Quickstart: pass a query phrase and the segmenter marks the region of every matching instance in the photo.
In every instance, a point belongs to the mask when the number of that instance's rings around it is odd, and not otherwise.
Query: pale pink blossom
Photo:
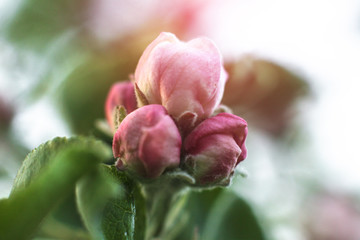
[[[360,240],[360,211],[357,209],[356,204],[351,198],[337,194],[324,194],[315,197],[313,201],[309,201],[309,208],[304,208],[305,216],[304,220],[306,220],[305,225],[308,234],[307,239],[316,240]]]
[[[126,109],[127,113],[129,113],[133,111],[137,108],[137,104],[135,94],[134,88],[133,84],[129,81],[125,81],[127,82],[119,82],[114,84],[111,88],[108,94],[105,105],[105,112],[108,123],[113,130],[114,126],[114,111],[117,105],[118,106],[122,106]]]
[[[113,151],[114,157],[119,158],[116,164],[117,168],[126,168],[140,176],[148,178],[155,178],[161,175],[167,169],[175,168],[179,166],[180,162],[181,136],[173,120],[167,113],[166,109],[160,105],[148,105],[138,109],[127,115],[121,123],[114,136],[113,143]]]
[[[227,113],[221,113],[205,120],[196,127],[187,137],[184,142],[184,148],[187,154],[185,161],[185,165],[195,178],[198,184],[203,185],[218,183],[219,184],[227,184],[230,180],[235,168],[240,162],[246,158],[247,152],[245,145],[245,141],[247,134],[247,124],[245,120],[235,115]]]
[[[147,47],[140,59],[135,72],[136,93],[139,105],[154,104],[161,104],[166,108],[169,114],[174,118],[182,132],[188,132],[204,119],[208,118],[219,104],[222,98],[227,75],[222,64],[222,58],[217,48],[213,42],[207,38],[197,38],[187,42],[182,42],[178,40],[174,34],[163,32]]]

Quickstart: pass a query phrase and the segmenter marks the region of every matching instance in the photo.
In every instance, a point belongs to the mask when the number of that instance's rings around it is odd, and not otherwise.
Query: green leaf
[[[119,239],[138,240],[143,240],[145,236],[146,220],[145,200],[137,183],[130,178],[123,172],[117,170],[113,165],[112,167],[107,169],[109,174],[116,178],[118,184],[121,184],[123,191],[123,195],[115,199],[112,199],[105,207],[102,220],[102,228],[106,239],[111,240]]]
[[[46,227],[52,227],[53,225],[57,225],[56,227],[57,229],[61,223],[65,229],[65,227],[71,229],[75,231],[86,231],[86,229],[79,213],[76,204],[76,200],[75,191],[73,191],[60,202],[50,214],[49,219],[50,222],[51,220],[52,225],[46,225]],[[52,229],[44,229],[45,226],[41,226],[41,231],[48,232]]]
[[[261,240],[265,239],[263,232],[250,206],[242,199],[226,188],[217,188],[209,190],[195,191],[190,192],[187,197],[187,202],[176,219],[172,219],[173,223],[167,227],[167,239],[174,239],[178,240],[187,239],[198,239],[202,240],[225,239],[254,240]]]
[[[49,216],[44,220],[40,230],[39,234],[50,237],[54,237],[69,238],[66,236],[76,236],[77,239],[82,239],[81,236],[84,235],[84,232],[87,232],[77,208],[76,201],[75,191],[74,191],[63,199],[58,206],[56,206],[54,210],[52,210]],[[72,139],[73,140],[69,142],[73,142],[76,140]],[[93,146],[88,146],[91,148]],[[54,230],[59,230],[57,232]]]
[[[231,191],[224,191],[212,207],[202,233],[200,239],[207,240],[228,239],[251,240],[262,240],[266,239],[262,229],[253,211],[248,203]]]
[[[214,188],[216,189],[197,191],[192,191],[188,193],[185,197],[187,198],[187,202],[185,203],[177,217],[173,220],[171,225],[167,226],[168,231],[167,235],[169,236],[168,239],[175,239],[179,240],[186,239],[193,239],[203,231],[206,220],[211,210],[215,203],[218,198],[223,192],[222,188]]]
[[[112,157],[111,149],[106,145],[100,141],[90,137],[81,137],[65,138],[57,137],[52,140],[42,144],[38,147],[28,154],[23,162],[21,167],[18,172],[13,185],[12,192],[13,193],[28,186],[32,180],[52,162],[59,153],[68,148],[75,148],[82,151],[93,154],[101,159],[106,160]]]
[[[111,157],[111,150],[104,144],[91,138],[73,138],[69,139],[61,138],[57,138],[52,141],[47,142],[31,152],[26,158],[16,178],[14,186],[9,198],[5,199],[0,202],[0,236],[4,239],[29,239],[34,235],[43,219],[47,216],[49,212],[74,191],[75,183],[84,175],[96,168],[100,162],[105,160]]]
[[[119,171],[113,166],[103,165],[101,169],[98,169],[94,172],[90,173],[77,184],[76,190],[78,207],[83,218],[86,226],[91,233],[94,239],[102,239],[113,240],[117,239],[134,240],[143,240],[146,220],[145,211],[145,202],[138,185],[123,172]]]
[[[77,183],[76,188],[76,202],[80,213],[84,223],[86,227],[91,234],[94,239],[104,239],[104,235],[101,228],[101,221],[103,213],[104,208],[109,200],[116,197],[120,194],[119,191],[121,190],[112,178],[105,172],[104,167],[106,166],[102,166],[102,167],[91,172],[90,172]]]

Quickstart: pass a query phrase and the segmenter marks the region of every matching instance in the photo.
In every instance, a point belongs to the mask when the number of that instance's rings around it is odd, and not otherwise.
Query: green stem
[[[164,226],[166,221],[167,216],[180,193],[182,189],[184,189],[185,185],[179,181],[175,180],[169,181],[160,181],[157,183],[153,183],[144,186],[146,196],[147,206],[147,226],[146,239],[149,240],[160,238],[164,230]]]

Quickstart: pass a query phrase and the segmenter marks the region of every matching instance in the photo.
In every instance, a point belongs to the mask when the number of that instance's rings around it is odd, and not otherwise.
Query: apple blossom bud
[[[148,105],[138,109],[127,115],[121,123],[114,136],[113,143],[113,151],[114,157],[119,158],[116,164],[117,168],[126,168],[142,177],[151,178],[155,178],[161,175],[165,169],[175,168],[179,166],[180,162],[181,136],[173,120],[167,113],[166,109],[160,105]]]
[[[134,86],[132,82],[128,81],[124,82],[119,82],[114,84],[111,88],[107,97],[105,105],[105,112],[108,123],[113,130],[114,128],[114,124],[115,120],[114,119],[115,114],[114,111],[117,105],[118,106],[122,106],[126,109],[127,113],[129,113],[133,111],[137,108],[137,103],[135,95]]]
[[[228,184],[237,164],[246,158],[247,151],[245,145],[245,139],[247,135],[247,125],[246,121],[239,117],[228,113],[221,113],[213,117],[207,119],[200,123],[186,138],[184,144],[184,148],[187,154],[188,154],[185,159],[185,164],[188,170],[194,177],[199,185],[204,185],[215,184],[224,185]]]
[[[140,59],[135,72],[136,94],[140,106],[148,104],[161,104],[166,108],[169,114],[174,118],[182,132],[189,132],[199,123],[210,116],[221,101],[227,76],[222,64],[222,59],[218,49],[212,41],[206,38],[198,38],[185,43],[178,40],[174,34],[168,33],[161,33],[146,49]]]

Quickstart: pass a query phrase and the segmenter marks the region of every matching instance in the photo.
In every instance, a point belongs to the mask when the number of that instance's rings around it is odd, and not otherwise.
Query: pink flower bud
[[[168,33],[161,33],[146,49],[140,59],[135,72],[135,81],[137,85],[137,98],[140,105],[153,104],[160,104],[164,106],[168,112],[175,120],[182,131],[188,131],[195,127],[198,123],[210,116],[221,101],[227,76],[222,64],[222,59],[218,49],[212,41],[206,38],[198,38],[185,43],[178,40],[175,35]]]
[[[133,111],[137,108],[137,103],[134,88],[133,83],[129,81],[125,82],[119,82],[114,84],[111,88],[108,94],[105,105],[105,112],[107,120],[109,124],[112,129],[114,128],[114,111],[117,105],[118,106],[122,106],[126,109],[127,113],[129,113]]]
[[[160,105],[148,105],[138,109],[127,115],[120,125],[114,136],[113,143],[113,153],[116,158],[119,158],[116,164],[117,168],[126,168],[140,176],[150,178],[155,178],[161,175],[165,169],[176,168],[180,163],[181,136],[173,120],[167,113],[165,108]]]
[[[220,113],[214,117],[208,118],[198,125],[186,138],[184,144],[184,148],[187,154],[188,154],[185,159],[185,165],[200,185],[215,184],[225,184],[229,182],[232,175],[237,164],[246,158],[247,151],[245,145],[245,139],[247,135],[247,125],[246,121],[239,117],[228,113]]]

